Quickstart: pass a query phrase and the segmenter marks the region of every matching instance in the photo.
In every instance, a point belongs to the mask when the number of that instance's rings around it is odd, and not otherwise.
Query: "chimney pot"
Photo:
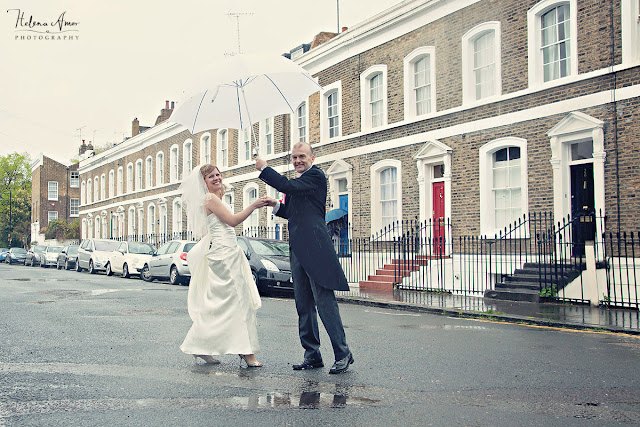
[[[346,32],[348,29],[348,27],[342,27],[342,32]]]
[[[166,100],[165,103],[165,109],[169,109],[169,100]]]
[[[171,108],[173,111],[175,103],[174,101],[171,101]]]

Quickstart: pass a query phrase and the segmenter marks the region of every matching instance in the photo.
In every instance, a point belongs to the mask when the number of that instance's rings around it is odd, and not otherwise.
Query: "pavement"
[[[397,289],[390,291],[369,291],[361,290],[356,286],[352,286],[350,292],[336,292],[339,301],[348,303],[430,313],[454,317],[479,318],[496,321],[520,323],[544,326],[585,330],[593,330],[640,335],[640,310],[600,307],[586,305],[551,303],[537,303],[495,300],[482,297]]]

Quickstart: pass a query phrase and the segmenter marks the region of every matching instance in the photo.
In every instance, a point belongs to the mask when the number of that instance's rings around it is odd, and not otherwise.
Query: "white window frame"
[[[131,239],[136,233],[136,211],[135,207],[132,206],[128,208],[127,223],[128,238]]]
[[[134,190],[135,177],[134,173],[134,166],[131,162],[127,164],[127,193],[132,193]]]
[[[577,25],[577,0],[543,0],[530,9],[527,13],[528,21],[528,68],[529,88],[535,88],[553,86],[564,83],[569,78],[578,74],[578,55],[577,36],[578,32]],[[569,5],[570,11],[570,66],[567,76],[546,82],[544,82],[543,61],[541,49],[541,17],[551,9],[561,5]]]
[[[260,149],[259,150],[260,155],[264,157],[271,156],[274,154],[274,117],[268,117],[260,122],[259,131],[260,131],[259,142]],[[269,133],[267,133],[267,127],[269,127]]]
[[[81,205],[85,205],[87,203],[86,200],[86,182],[82,180],[81,184],[80,197],[80,201]]]
[[[156,222],[158,219],[158,213],[155,204],[151,203],[147,206],[146,212],[147,210],[147,234],[152,235],[156,234]]]
[[[50,222],[58,219],[58,211],[48,211],[47,214],[48,214],[47,219],[47,224],[51,223]]]
[[[80,199],[76,198],[70,198],[70,208],[69,212],[70,212],[69,216],[72,217],[79,217],[79,213]],[[76,205],[74,208],[74,201]]]
[[[166,202],[159,204],[158,209],[158,233],[160,236],[165,235],[166,240],[166,235],[168,231],[168,211],[167,207]]]
[[[109,198],[113,198],[114,196],[115,182],[115,172],[112,168],[109,172],[108,186],[108,190]]]
[[[53,201],[55,201],[59,200],[59,185],[57,181],[48,181],[48,200]]]
[[[178,197],[173,200],[172,205],[172,233],[181,233],[183,228],[183,222],[182,203],[181,198]]]
[[[124,167],[120,166],[117,171],[117,184],[116,188],[117,194],[118,196],[123,194],[124,190],[123,185],[124,184],[123,179],[123,168]]]
[[[217,131],[216,157],[217,159],[216,163],[220,170],[225,169],[229,167],[229,130],[226,128],[222,128]]]
[[[152,188],[153,186],[153,160],[152,156],[148,156],[145,160],[145,188]]]
[[[436,55],[435,47],[431,46],[422,46],[414,50],[404,58],[404,110],[405,120],[427,117],[436,113]],[[428,56],[430,83],[430,95],[429,112],[419,115],[417,114],[416,101],[414,82],[414,63]]]
[[[292,145],[299,142],[309,142],[309,125],[308,121],[309,115],[309,104],[308,99],[298,105],[293,114],[290,114],[291,122],[291,132],[290,139],[293,143]],[[305,109],[305,113],[304,116],[299,116],[299,110],[303,105]],[[300,136],[300,129],[304,128],[304,136],[302,139]],[[302,119],[303,124],[301,127],[300,123]]]
[[[180,148],[176,143],[170,147],[169,182],[172,183],[179,181],[180,174],[179,171],[179,164]]]
[[[340,80],[330,84],[329,84],[324,87],[320,97],[320,137],[322,141],[334,139],[341,137],[343,133],[342,118],[342,85]],[[328,96],[335,92],[337,96],[337,107],[338,129],[337,135],[330,138],[329,128],[328,105]]]
[[[235,214],[235,199],[234,190],[232,186],[228,185],[226,188],[226,191],[223,197],[223,201],[226,201],[227,197],[229,200],[228,204],[231,208],[231,212]]]
[[[244,186],[242,194],[243,194],[243,209],[245,209],[254,201],[249,199],[249,193],[254,190],[256,191],[256,199],[260,197],[259,186],[255,183],[249,183]],[[259,213],[260,209],[255,209],[251,214],[245,221],[247,221],[247,224],[243,224],[243,230],[251,229],[249,227],[259,227],[260,223],[259,217]]]
[[[238,158],[238,165],[250,164],[251,160],[251,141],[253,130],[253,126],[250,126],[244,129],[238,130],[238,144],[237,148]]]
[[[83,218],[81,224],[81,239],[84,239],[88,237],[87,234],[87,219],[85,218]]]
[[[504,137],[489,142],[480,147],[479,152],[479,169],[480,217],[480,232],[483,237],[493,238],[503,228],[495,226],[495,202],[493,192],[493,154],[501,149],[509,147],[517,147],[520,149],[521,175],[521,210],[523,214],[528,213],[528,165],[527,140],[521,138],[511,137]]]
[[[361,129],[364,132],[387,125],[388,121],[388,99],[387,76],[387,64],[378,64],[370,67],[360,75],[360,91],[361,105],[360,107]],[[381,97],[382,107],[382,113],[381,122],[374,128],[373,124],[372,109],[370,92],[370,84],[372,79],[377,75],[381,75],[381,79],[382,93]]]
[[[100,177],[100,200],[105,200],[106,198],[106,176],[103,172]]]
[[[86,191],[86,203],[88,204],[92,203],[92,179],[90,178],[88,178],[86,182],[87,182]]]
[[[156,154],[156,173],[155,171],[156,179],[156,186],[163,185],[164,183],[165,168],[164,153],[165,152],[161,151]],[[176,148],[177,150],[177,146],[175,146]]]
[[[463,82],[463,102],[467,104],[490,99],[498,96],[502,94],[501,77],[501,25],[499,21],[493,21],[480,24],[474,27],[462,36],[462,60]],[[493,75],[494,89],[493,93],[481,98],[476,98],[476,82],[474,70],[474,44],[477,39],[488,33],[493,33],[494,41],[494,53],[493,57],[494,71]]]
[[[212,162],[211,153],[211,141],[212,143],[211,135],[208,131],[200,137],[200,165],[209,164]]]
[[[624,64],[635,64],[640,63],[640,0],[621,0],[622,22],[622,60]]]
[[[70,187],[73,188],[78,188],[80,185],[80,176],[78,171],[70,171]]]
[[[143,188],[143,170],[142,172],[143,163],[142,159],[138,159],[136,162],[135,169],[135,179],[134,181],[135,191],[141,191]]]
[[[193,163],[193,143],[192,139],[187,139],[183,144],[183,179],[190,173],[193,166],[192,161]]]
[[[93,201],[96,202],[100,200],[99,196],[100,194],[100,181],[98,176],[95,176],[94,179],[93,186],[94,184],[93,191]]]
[[[376,163],[370,167],[371,191],[371,234],[373,235],[380,232],[382,228],[382,222],[381,201],[380,186],[381,182],[380,177],[380,173],[384,170],[390,167],[395,167],[397,171],[397,196],[398,200],[397,207],[397,219],[401,225],[403,207],[402,198],[402,165],[401,161],[392,159],[386,159]]]

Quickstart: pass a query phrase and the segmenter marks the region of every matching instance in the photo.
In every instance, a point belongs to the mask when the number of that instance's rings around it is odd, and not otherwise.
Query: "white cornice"
[[[424,26],[456,11],[467,7],[482,0],[406,0],[358,24],[351,26],[348,31],[342,33],[319,46],[310,50],[295,60],[300,65],[313,75],[353,56],[373,48]]]
[[[155,144],[165,140],[170,137],[182,132],[187,129],[183,126],[169,121],[165,121],[133,137],[128,139],[117,145],[101,153],[79,162],[79,173],[83,174],[107,164],[109,164],[130,154],[136,153],[144,148]]]

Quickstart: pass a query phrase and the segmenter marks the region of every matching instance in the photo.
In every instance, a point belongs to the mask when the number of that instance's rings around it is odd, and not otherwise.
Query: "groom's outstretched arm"
[[[296,179],[288,179],[271,168],[267,166],[262,171],[259,178],[275,189],[283,193],[288,194],[305,193],[303,192],[315,191],[324,184],[326,187],[326,180],[323,172],[317,168],[313,168],[309,169]]]

